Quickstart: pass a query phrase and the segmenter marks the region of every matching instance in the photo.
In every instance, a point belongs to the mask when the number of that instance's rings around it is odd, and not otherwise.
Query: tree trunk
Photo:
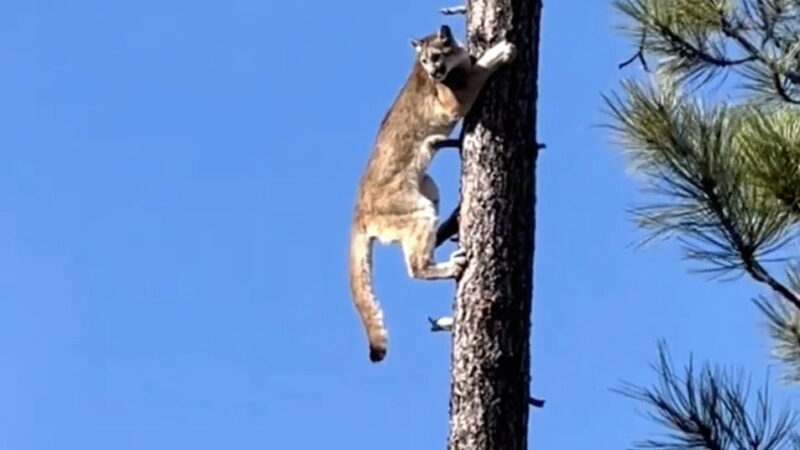
[[[458,283],[453,338],[449,450],[521,450],[527,448],[530,349],[529,344],[533,282],[533,271],[536,145],[536,112],[540,0],[468,0],[468,39],[471,53],[478,56],[490,45],[506,38],[517,46],[517,56],[511,64],[496,73],[464,123],[462,161],[462,194],[459,224],[460,245],[467,250],[469,261],[466,271]]]

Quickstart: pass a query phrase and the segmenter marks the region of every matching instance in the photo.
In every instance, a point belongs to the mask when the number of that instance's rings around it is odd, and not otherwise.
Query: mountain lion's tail
[[[358,230],[354,229],[351,236],[350,259],[349,267],[351,292],[354,304],[363,322],[369,342],[370,352],[369,357],[372,362],[379,362],[385,357],[387,350],[387,333],[383,321],[383,314],[372,289],[372,238]]]

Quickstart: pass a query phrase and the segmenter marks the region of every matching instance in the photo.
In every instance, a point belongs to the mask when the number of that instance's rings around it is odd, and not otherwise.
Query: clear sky
[[[414,53],[407,42],[449,22],[463,36],[463,19],[439,17],[436,2],[319,2],[252,0],[205,2],[143,0],[139,2],[7,0],[0,3],[0,438],[0,448],[12,450],[257,449],[443,449],[447,433],[449,338],[428,332],[425,316],[448,314],[454,285],[409,281],[398,247],[376,249],[376,289],[386,312],[391,348],[384,365],[369,364],[364,333],[351,305],[346,274],[348,232],[355,189],[380,120],[407,75]],[[543,17],[539,138],[549,146],[540,157],[533,341],[533,393],[548,402],[531,416],[532,449],[619,449],[655,430],[627,400],[609,391],[621,381],[648,382],[657,339],[666,338],[680,363],[690,354],[752,369],[758,378],[766,373],[768,342],[759,316],[749,300],[759,290],[745,281],[721,284],[691,273],[672,242],[640,251],[630,246],[642,237],[624,211],[640,197],[605,129],[600,95],[637,70],[616,68],[632,51],[613,29],[616,19],[608,1],[546,2]],[[440,186],[446,211],[457,198],[458,158],[450,152],[436,160],[432,172]]]

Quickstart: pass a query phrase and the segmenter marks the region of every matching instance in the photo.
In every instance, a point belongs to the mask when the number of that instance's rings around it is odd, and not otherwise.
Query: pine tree
[[[533,271],[536,144],[535,140],[540,0],[469,0],[466,7],[469,48],[473,55],[481,54],[491,43],[506,39],[516,45],[518,55],[513,62],[493,75],[476,105],[465,119],[463,129],[461,205],[457,213],[460,245],[467,250],[469,261],[466,271],[458,282],[453,331],[453,350],[451,380],[449,450],[522,450],[527,448],[529,393],[529,345]],[[439,240],[447,239],[449,233],[444,233]]]
[[[675,238],[682,244],[687,258],[697,263],[696,270],[716,276],[743,274],[764,286],[764,295],[753,301],[770,326],[774,357],[782,363],[786,382],[800,382],[800,259],[793,252],[800,215],[800,0],[616,0],[613,4],[626,20],[623,29],[638,50],[622,67],[638,61],[650,74],[649,81],[629,80],[622,83],[622,92],[606,97],[613,130],[630,161],[633,171],[641,177],[652,198],[632,211],[641,227],[649,231],[648,238]],[[639,448],[763,449],[800,448],[800,439],[793,433],[794,415],[788,412],[771,416],[766,388],[760,391],[755,401],[749,403],[741,376],[709,367],[694,372],[690,364],[682,374],[675,373],[663,346],[656,367],[660,380],[653,388],[626,387],[622,392],[651,405],[654,419],[672,431],[662,440],[640,442]],[[735,94],[722,101],[714,94],[722,86]]]

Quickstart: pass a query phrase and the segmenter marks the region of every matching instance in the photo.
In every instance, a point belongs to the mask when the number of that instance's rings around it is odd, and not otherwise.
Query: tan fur
[[[383,243],[401,243],[410,276],[419,279],[440,279],[457,277],[466,265],[466,256],[460,249],[453,253],[447,262],[435,263],[434,255],[439,196],[437,186],[426,172],[440,142],[444,140],[472,106],[484,84],[497,67],[513,58],[514,46],[504,41],[491,48],[473,65],[465,49],[456,42],[447,26],[442,26],[437,33],[412,42],[418,54],[412,72],[381,124],[370,160],[360,183],[351,233],[350,264],[350,282],[354,303],[364,324],[369,342],[371,362],[383,360],[387,351],[387,333],[383,323],[382,312],[373,293],[371,273],[372,264],[371,253],[372,242],[376,239]]]

